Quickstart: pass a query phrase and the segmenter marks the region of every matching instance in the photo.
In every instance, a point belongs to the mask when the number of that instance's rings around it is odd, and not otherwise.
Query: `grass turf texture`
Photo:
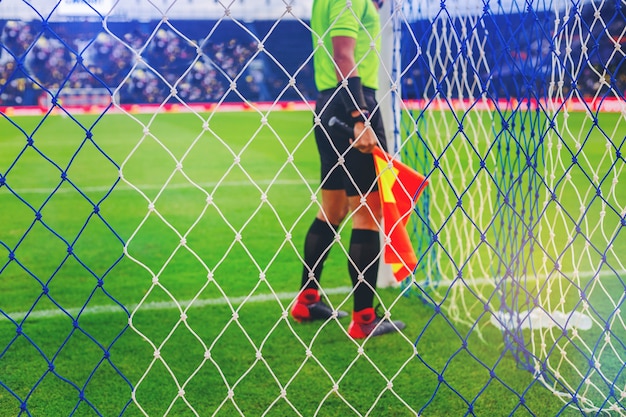
[[[33,415],[142,415],[194,415],[186,401],[201,415],[260,415],[269,409],[268,415],[331,415],[343,416],[357,413],[376,415],[412,415],[405,404],[427,416],[464,415],[470,407],[476,415],[555,415],[564,405],[528,373],[519,369],[511,354],[505,351],[500,330],[484,325],[480,337],[468,326],[451,323],[445,315],[413,298],[400,297],[398,289],[380,290],[383,303],[392,307],[392,316],[408,323],[404,333],[375,339],[363,344],[363,354],[345,332],[348,322],[299,325],[283,317],[291,299],[271,295],[295,291],[299,282],[301,241],[317,207],[310,198],[317,188],[317,162],[309,113],[273,112],[265,125],[258,114],[248,113],[174,114],[67,118],[19,117],[0,121],[0,169],[8,186],[0,187],[0,254],[13,261],[1,263],[0,308],[4,313],[30,312],[30,317],[0,320],[0,415],[18,415],[22,404]],[[337,247],[331,252],[323,282],[328,289],[349,285],[343,251]],[[174,301],[223,299],[270,294],[270,301],[194,305],[177,308]],[[330,294],[331,303],[350,311],[348,293]],[[120,165],[125,178],[140,190],[117,181]],[[111,311],[92,313],[94,306],[108,306]],[[128,314],[141,305],[132,316],[133,329],[127,328]],[[131,386],[136,387],[137,404],[131,402]],[[342,231],[344,251],[349,232],[347,227]],[[123,256],[123,242],[128,242],[128,256]],[[567,409],[563,415],[581,414]]]

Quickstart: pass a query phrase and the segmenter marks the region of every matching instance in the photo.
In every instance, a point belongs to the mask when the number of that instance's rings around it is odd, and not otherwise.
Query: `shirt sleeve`
[[[356,39],[360,28],[360,24],[357,18],[363,14],[364,1],[360,0],[337,0],[331,1],[329,17],[329,21],[331,26],[329,31],[330,37],[343,36],[354,38]]]

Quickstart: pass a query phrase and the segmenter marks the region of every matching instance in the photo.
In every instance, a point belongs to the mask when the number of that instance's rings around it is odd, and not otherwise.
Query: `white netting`
[[[320,208],[313,130],[312,47],[310,37],[310,1],[265,0],[213,1],[152,0],[59,2],[4,0],[0,6],[3,29],[1,104],[9,130],[24,133],[28,147],[42,142],[35,133],[60,119],[72,126],[62,134],[83,139],[61,168],[45,156],[64,182],[81,159],[81,150],[92,145],[120,175],[108,187],[83,187],[80,179],[51,190],[49,199],[75,192],[89,201],[86,225],[106,208],[116,221],[104,228],[124,240],[124,263],[94,267],[84,257],[75,262],[97,280],[90,296],[74,299],[46,298],[59,279],[57,269],[43,278],[22,260],[24,244],[9,231],[0,236],[8,261],[0,271],[15,280],[17,294],[25,281],[36,281],[32,305],[0,297],[3,329],[0,350],[0,413],[17,414],[57,400],[39,394],[60,381],[74,400],[58,400],[71,413],[167,415],[460,415],[604,413],[625,416],[626,383],[625,262],[626,197],[623,186],[626,127],[624,2],[467,2],[389,1],[382,13],[383,42],[380,98],[384,105],[395,154],[428,176],[429,186],[410,221],[419,262],[415,277],[402,288],[381,289],[377,297],[384,315],[408,322],[404,333],[360,342],[348,337],[346,321],[333,319],[317,325],[297,324],[289,317],[302,270],[301,241],[314,213]],[[336,309],[351,310],[352,294],[346,269],[349,220],[338,231],[323,281],[323,299]],[[24,156],[8,146],[0,170],[0,199],[13,209],[39,190],[14,183]],[[15,128],[12,117],[24,104],[44,120],[33,130]],[[44,360],[41,373],[22,379],[8,364],[25,362],[31,355]],[[70,332],[40,330],[38,321],[56,318],[71,319]],[[129,327],[101,343],[100,338],[121,313],[127,314]],[[25,209],[39,221],[50,216],[45,203]],[[116,207],[89,200],[92,193],[110,194]],[[75,254],[76,239],[63,238],[62,254]],[[87,371],[64,369],[66,363],[88,362]],[[101,299],[91,297],[103,288],[114,288]],[[81,112],[96,114],[96,121],[79,119]],[[75,349],[75,333],[88,342]],[[56,348],[49,347],[50,339],[65,338]],[[99,101],[108,91],[114,105]],[[42,93],[31,102],[25,91]],[[54,169],[37,177],[58,177]],[[97,352],[85,360],[80,350]]]
[[[505,11],[496,9],[460,18],[451,7],[434,9],[416,7],[411,13],[429,18],[432,27],[414,41],[425,63],[418,74],[424,78],[414,123],[406,123],[407,145],[419,141],[413,153],[433,160],[430,219],[437,259],[426,272],[428,280],[422,282],[432,300],[445,305],[450,315],[474,327],[483,308],[497,310],[489,323],[504,330],[506,346],[564,401],[594,413],[603,408],[622,415],[623,409],[624,318],[622,313],[624,264],[615,250],[623,247],[624,195],[619,191],[624,169],[622,148],[626,113],[623,98],[623,77],[617,68],[624,59],[623,43],[624,25],[619,4],[578,2],[552,5],[553,9],[535,3],[503,8],[514,16],[499,18],[500,26],[493,24],[493,15]],[[445,118],[453,110],[457,115],[452,125]],[[611,398],[603,403],[608,388]],[[413,90],[413,80],[404,86]],[[507,52],[495,60],[493,54]]]

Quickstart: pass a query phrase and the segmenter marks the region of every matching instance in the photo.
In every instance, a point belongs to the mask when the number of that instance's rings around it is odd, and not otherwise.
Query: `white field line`
[[[297,292],[281,292],[270,294],[263,294],[248,296],[208,299],[198,299],[192,302],[192,300],[151,302],[141,304],[140,311],[155,310],[167,310],[181,308],[183,309],[191,305],[195,308],[204,307],[214,305],[238,305],[244,302],[249,303],[267,302],[278,299],[282,301],[289,301],[295,299]],[[50,318],[69,315],[76,317],[80,312],[81,308],[70,308],[65,310],[55,309],[33,311],[29,314],[26,312],[8,313],[7,315],[15,321],[19,321],[26,317],[27,313],[29,318]],[[121,313],[124,311],[118,304],[85,307],[81,314],[98,314]],[[351,287],[338,287],[323,290],[324,293],[329,295],[340,294],[346,294],[351,291]],[[137,304],[125,306],[131,313],[137,306]],[[7,318],[4,315],[0,315],[0,321]]]
[[[214,305],[238,305],[244,302],[249,303],[267,302],[278,299],[282,301],[293,300],[297,296],[297,292],[279,292],[279,293],[223,298],[190,300],[153,302],[141,304],[140,311],[156,310],[183,309],[191,305],[197,308]],[[82,308],[70,308],[65,310],[55,309],[34,311],[29,314],[29,318],[52,318],[69,314],[75,318]],[[123,309],[118,305],[111,305],[92,306],[82,309],[82,314],[99,314],[122,313]],[[347,294],[351,291],[351,287],[337,287],[323,290],[327,295]],[[494,284],[494,278],[478,278],[469,282],[473,284]],[[15,322],[21,320],[29,313],[25,312],[7,313]],[[596,274],[591,271],[578,271],[578,278],[591,278]],[[437,283],[441,286],[448,286],[457,281],[443,280]],[[614,272],[599,272],[598,277],[614,276]],[[546,278],[539,276],[526,278],[527,281],[534,281]],[[131,313],[138,305],[134,304],[125,306]],[[626,276],[626,269],[616,273],[621,276]],[[573,276],[573,272],[562,274],[566,276]],[[0,321],[7,319],[2,313]]]
[[[165,187],[169,189],[188,189],[200,187],[203,188],[211,188],[219,185],[221,187],[233,187],[271,185],[301,185],[305,183],[311,185],[316,185],[319,181],[315,180],[307,180],[304,182],[295,178],[294,180],[266,180],[252,181],[248,180],[236,181],[227,181],[219,183],[215,182],[208,182],[192,184],[192,183],[169,184]],[[26,188],[18,190],[19,194],[50,194],[54,187],[48,188]],[[112,186],[94,186],[78,187],[82,192],[107,192],[111,190]],[[149,184],[134,185],[138,190],[161,190],[165,185]],[[113,189],[116,191],[134,191],[136,190],[125,183],[121,182]],[[64,187],[55,191],[55,193],[64,193],[75,192],[75,189],[71,187]]]

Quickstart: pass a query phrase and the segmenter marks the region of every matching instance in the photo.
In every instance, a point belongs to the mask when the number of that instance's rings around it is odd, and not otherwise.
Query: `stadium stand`
[[[0,58],[0,105],[37,105],[40,95],[60,89],[108,88],[113,90],[120,86],[120,101],[125,104],[140,103],[159,103],[179,100],[171,95],[171,86],[176,86],[179,99],[187,102],[246,101],[265,101],[302,99],[309,100],[314,97],[311,63],[305,61],[311,51],[309,31],[296,21],[283,21],[273,32],[264,45],[264,50],[276,59],[269,59],[266,53],[259,52],[258,43],[270,28],[270,22],[249,23],[250,28],[244,29],[230,21],[186,21],[172,22],[172,26],[182,29],[183,37],[166,25],[154,30],[161,21],[112,23],[109,27],[114,36],[103,31],[100,24],[92,22],[50,23],[44,29],[41,22],[1,21],[3,46]],[[297,71],[297,89],[288,87],[289,80]],[[236,81],[239,95],[235,94],[229,86]],[[195,45],[200,45],[201,53],[197,53]],[[305,96],[299,97],[297,90]]]
[[[117,21],[106,23],[112,35],[104,31],[100,21],[72,21],[64,22],[0,20],[0,106],[37,105],[43,96],[52,95],[60,89],[107,88],[118,93],[121,104],[141,103],[274,101],[311,100],[315,95],[311,63],[308,59],[312,49],[308,28],[296,19],[246,21],[242,23],[227,19],[212,20],[184,20],[164,22],[160,20],[138,21]],[[486,48],[487,59],[498,72],[493,72],[487,67],[478,76],[489,88],[490,95],[497,99],[511,85],[523,95],[528,88],[539,97],[547,95],[546,77],[535,76],[550,69],[550,43],[524,45],[522,38],[514,50],[528,51],[517,55]],[[596,37],[595,48],[587,52],[590,67],[586,70],[590,75],[580,79],[575,91],[587,96],[601,92],[598,78],[591,76],[594,68],[612,75],[607,80],[617,91],[626,92],[626,66],[612,56],[615,45],[597,27],[592,35]],[[427,61],[416,60],[401,82],[408,98],[434,94],[436,89],[450,97],[456,97],[460,92],[442,90],[445,86],[428,81],[436,76],[430,75]],[[504,27],[533,26],[537,21],[550,22],[551,16],[531,19],[528,15],[484,15],[484,24],[476,28],[497,37],[497,31],[489,29],[496,25]],[[418,21],[411,25],[415,34],[434,29],[430,21]],[[593,21],[595,9],[588,3],[580,15],[586,20]],[[531,78],[545,84],[529,85],[523,81],[528,71],[534,72]],[[600,14],[614,16],[614,4],[606,3]],[[401,51],[409,59],[415,55],[416,51]],[[576,51],[581,51],[580,44],[566,45]],[[481,53],[474,44],[467,53]],[[624,22],[612,21],[612,25],[623,26]],[[230,87],[234,81],[237,86],[236,92]],[[288,84],[293,76],[296,86]],[[544,31],[550,33],[549,22]],[[195,45],[201,46],[199,54]]]

